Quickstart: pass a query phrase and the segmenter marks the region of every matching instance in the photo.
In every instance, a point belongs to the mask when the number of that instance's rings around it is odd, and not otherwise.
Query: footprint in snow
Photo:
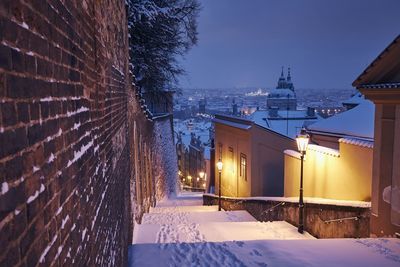
[[[253,250],[254,254],[261,257],[262,255],[258,250],[254,249]]]
[[[240,246],[238,247],[243,247],[244,246],[244,242],[240,241],[235,241],[236,245]]]
[[[261,267],[267,267],[268,265],[266,263],[262,262],[256,262],[257,265]]]

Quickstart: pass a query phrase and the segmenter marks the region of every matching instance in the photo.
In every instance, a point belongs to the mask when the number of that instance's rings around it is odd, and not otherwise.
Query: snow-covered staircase
[[[309,239],[314,237],[307,234],[303,235],[299,234],[296,228],[285,222],[259,222],[246,211],[242,210],[234,211],[218,211],[218,206],[207,206],[197,205],[202,203],[201,194],[198,198],[194,197],[181,196],[181,202],[179,198],[165,201],[155,208],[151,208],[149,213],[144,214],[141,224],[135,226],[134,243],[139,244],[151,243],[212,242],[218,242],[244,240],[285,239]]]
[[[217,206],[202,206],[202,195],[187,195],[164,201],[160,203],[148,213],[144,215],[141,224],[135,225],[134,232],[134,243],[129,250],[129,266],[263,266],[355,266],[373,266],[398,267],[400,262],[400,242],[394,239],[315,239],[308,234],[298,234],[297,228],[285,222],[257,222],[247,211],[223,211],[219,212]]]

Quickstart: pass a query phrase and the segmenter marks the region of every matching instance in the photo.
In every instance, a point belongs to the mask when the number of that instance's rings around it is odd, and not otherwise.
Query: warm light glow
[[[182,174],[182,173],[179,169],[178,174],[180,177]]]
[[[188,180],[191,180],[193,178],[190,176],[191,175],[187,176]]]
[[[221,160],[219,160],[216,165],[217,165],[217,168],[219,172],[221,172],[223,167],[223,164]]]
[[[303,153],[306,152],[309,140],[309,136],[307,134],[303,133],[297,135],[296,140],[299,152]]]
[[[203,183],[203,187],[205,188],[206,187],[206,183]]]
[[[202,180],[205,174],[202,170],[199,174],[200,178],[202,178]]]
[[[183,178],[183,182],[185,182],[185,178]]]
[[[197,178],[197,182],[198,182],[200,178],[198,176]]]

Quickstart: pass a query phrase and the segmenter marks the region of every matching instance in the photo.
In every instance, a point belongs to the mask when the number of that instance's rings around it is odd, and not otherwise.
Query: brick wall
[[[304,224],[305,230],[315,237],[320,238],[354,238],[369,237],[369,229],[370,209],[362,207],[342,206],[323,204],[305,203],[304,214],[305,212],[305,220]],[[297,227],[299,215],[298,210],[298,202],[285,202],[269,200],[239,199],[223,197],[221,203],[222,208],[226,210],[246,210],[259,221],[286,221]],[[203,199],[204,205],[218,205],[218,197],[213,195],[204,195]],[[358,219],[349,219],[356,217]]]
[[[130,199],[130,187],[143,175],[141,171],[136,177],[132,159],[134,145],[131,140],[131,126],[127,118],[144,116],[140,113],[130,114],[128,106],[137,106],[137,98],[130,96],[132,90],[128,69],[127,25],[123,0],[98,1],[94,0],[73,1],[69,0],[1,0],[0,5],[0,243],[0,266],[72,265],[83,266],[123,266],[126,261],[126,249],[130,241],[132,221]]]

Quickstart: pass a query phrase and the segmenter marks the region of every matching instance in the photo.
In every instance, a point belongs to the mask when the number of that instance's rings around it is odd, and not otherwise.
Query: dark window
[[[240,175],[246,182],[247,180],[247,159],[245,154],[241,153],[240,156]]]
[[[222,160],[222,143],[219,143],[219,160],[223,161]]]

